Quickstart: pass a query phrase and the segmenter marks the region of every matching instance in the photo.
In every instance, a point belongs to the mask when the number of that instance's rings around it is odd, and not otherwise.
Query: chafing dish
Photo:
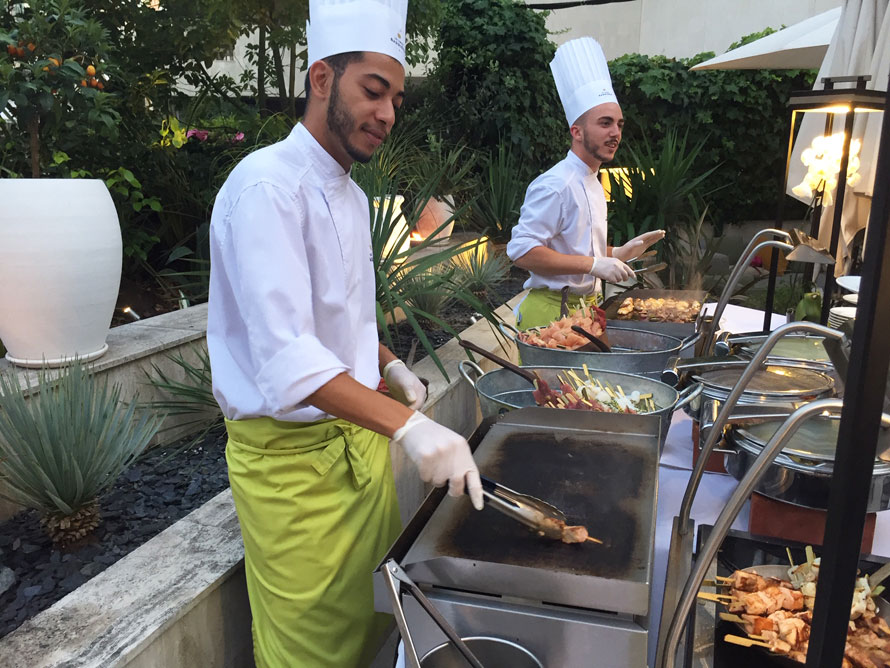
[[[506,369],[498,369],[485,373],[474,363],[463,359],[459,365],[459,370],[464,379],[474,387],[478,396],[483,417],[492,417],[515,409],[537,405],[533,396],[534,387],[521,377]],[[626,395],[636,390],[643,394],[651,393],[658,410],[648,413],[661,418],[660,447],[663,447],[674,411],[687,405],[696,399],[701,391],[701,385],[691,384],[681,392],[661,382],[640,376],[612,371],[591,370],[591,375],[602,382],[607,382],[615,386],[620,385]],[[536,373],[552,387],[560,386],[556,376],[565,374],[567,368],[535,366],[522,369]],[[576,367],[573,371],[583,377],[584,369]],[[563,409],[546,409],[551,410],[567,410]]]
[[[839,419],[818,417],[801,425],[759,480],[754,490],[765,496],[783,502],[815,509],[827,509],[829,488],[837,444]],[[781,425],[781,421],[770,420],[744,426],[735,426],[729,430],[726,441],[734,449],[725,454],[725,469],[737,479],[742,479],[765,446]],[[890,509],[890,465],[886,459],[875,459],[867,512],[875,512]],[[877,451],[886,453],[888,435],[886,430]]]
[[[481,473],[560,507],[571,523],[584,524],[604,545],[589,543],[569,545],[537,536],[513,521],[489,509],[474,512],[467,498],[451,498],[441,489],[432,491],[383,560],[397,561],[461,638],[480,636],[502,639],[523,647],[547,668],[591,665],[645,667],[657,495],[659,418],[652,416],[619,415],[527,408],[504,414],[497,423],[486,421],[470,439]],[[423,656],[446,641],[445,636],[411,597],[402,599],[405,620],[418,655]],[[375,573],[375,609],[392,611],[382,572]]]
[[[503,334],[515,343],[523,366],[580,367],[585,364],[591,368],[625,372],[658,378],[670,358],[679,354],[682,349],[694,341],[691,339],[684,340],[677,337],[636,328],[624,327],[608,327],[607,332],[612,352],[583,352],[534,346],[520,340],[519,331],[509,325],[501,323],[500,327]]]

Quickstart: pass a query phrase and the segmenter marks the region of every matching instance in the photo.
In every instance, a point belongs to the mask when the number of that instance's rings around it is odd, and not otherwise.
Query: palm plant
[[[474,224],[495,242],[504,243],[509,240],[512,228],[518,222],[520,209],[522,204],[527,183],[522,179],[517,158],[509,144],[503,140],[496,151],[483,160],[481,178],[483,182],[479,190],[479,194],[472,208]]]
[[[182,353],[165,355],[178,371],[175,375],[166,371],[156,363],[152,363],[153,374],[147,373],[147,382],[166,397],[146,403],[145,408],[174,417],[186,418],[174,426],[195,434],[190,440],[183,442],[179,448],[171,451],[171,455],[180,450],[188,449],[204,438],[209,432],[222,429],[224,424],[223,415],[212,393],[212,381],[210,359],[206,346],[201,346],[196,350],[197,364],[189,362]]]
[[[448,225],[453,218],[461,215],[466,207],[460,207],[418,246],[408,246],[408,237],[420,218],[425,203],[439,190],[448,166],[442,165],[422,183],[418,183],[407,201],[397,208],[394,195],[400,183],[404,183],[397,161],[374,160],[353,170],[353,177],[369,197],[372,250],[375,268],[377,317],[387,345],[393,345],[392,334],[386,323],[400,309],[422,345],[447,379],[447,374],[419,319],[429,320],[457,338],[458,332],[438,316],[410,303],[409,297],[415,297],[421,278],[433,271],[445,271],[441,281],[435,286],[435,290],[447,290],[451,298],[464,303],[493,323],[498,321],[492,309],[469,290],[453,281],[453,269],[448,269],[451,259],[463,251],[463,247],[457,246],[437,250],[429,249],[436,233]]]
[[[143,451],[158,429],[162,418],[138,409],[135,401],[126,406],[121,403],[121,385],[98,380],[80,361],[75,361],[56,378],[45,368],[38,373],[39,391],[28,382],[24,386],[14,373],[0,372],[0,479],[4,484],[0,491],[4,498],[42,513],[42,523],[53,541],[61,545],[68,545],[83,538],[100,524],[98,498]]]
[[[626,172],[618,176],[609,175],[611,199],[608,222],[611,245],[620,245],[637,235],[651,230],[665,229],[667,233],[662,248],[662,257],[673,260],[683,253],[690,237],[697,236],[696,228],[700,226],[699,214],[706,209],[706,198],[727,185],[710,188],[706,183],[718,166],[702,171],[696,170],[696,162],[705,144],[707,137],[690,146],[688,140],[688,131],[681,133],[674,129],[667,132],[659,150],[654,149],[644,136],[641,149],[630,146],[621,149],[629,158]]]
[[[487,244],[481,242],[478,246],[462,253],[453,258],[452,262],[457,272],[455,281],[481,299],[487,298],[489,288],[503,282],[507,277],[511,264],[504,254],[487,252]]]

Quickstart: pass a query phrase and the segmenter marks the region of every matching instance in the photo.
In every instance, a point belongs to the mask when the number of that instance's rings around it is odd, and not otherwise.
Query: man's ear
[[[583,141],[583,131],[578,125],[574,124],[570,128],[570,133],[574,141]]]
[[[308,73],[311,86],[311,97],[319,99],[329,99],[333,84],[335,72],[325,61],[319,60],[311,65]]]

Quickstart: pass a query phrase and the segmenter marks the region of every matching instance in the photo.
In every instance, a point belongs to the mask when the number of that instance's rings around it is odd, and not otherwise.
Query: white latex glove
[[[627,242],[623,245],[612,249],[612,256],[626,262],[636,257],[647,250],[651,246],[665,237],[665,230],[654,230],[635,237]]]
[[[399,402],[415,410],[419,409],[425,402],[427,392],[426,388],[417,376],[398,358],[388,363],[383,370],[383,377],[391,395]]]
[[[634,274],[632,269],[622,261],[614,257],[595,257],[593,260],[593,265],[588,273],[610,283],[618,283],[633,278]]]
[[[417,467],[421,479],[425,482],[430,482],[438,488],[448,483],[449,495],[458,497],[467,491],[475,508],[480,511],[483,506],[482,486],[478,470],[471,453],[467,441],[457,433],[440,425],[416,410],[401,428],[395,432],[392,438],[392,442],[398,443]]]

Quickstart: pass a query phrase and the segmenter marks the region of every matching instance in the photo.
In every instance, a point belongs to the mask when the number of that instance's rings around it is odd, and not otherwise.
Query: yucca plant
[[[703,170],[697,168],[697,159],[705,144],[707,137],[690,146],[688,139],[688,131],[681,134],[678,130],[671,130],[665,136],[659,149],[652,147],[644,136],[641,146],[622,146],[627,172],[619,178],[609,177],[611,182],[608,224],[611,245],[618,246],[635,236],[651,230],[665,229],[667,233],[661,251],[662,258],[677,258],[685,242],[681,238],[695,235],[699,215],[706,207],[706,198],[727,185],[712,187],[707,182],[718,166]]]
[[[507,143],[502,141],[496,151],[483,160],[478,194],[472,208],[472,219],[475,226],[485,233],[495,242],[504,243],[509,241],[512,229],[518,221],[520,210],[528,184],[521,176],[518,160],[513,150]]]
[[[398,184],[405,182],[400,176],[397,158],[390,162],[374,161],[354,167],[353,177],[368,195],[371,224],[372,253],[375,267],[377,315],[387,345],[392,346],[392,334],[386,323],[392,319],[397,309],[401,310],[421,344],[447,379],[447,374],[419,319],[428,320],[455,336],[459,333],[438,316],[411,305],[408,298],[417,294],[418,279],[432,271],[440,271],[446,274],[435,289],[448,289],[451,298],[464,303],[494,324],[498,320],[491,308],[468,290],[454,281],[450,260],[465,249],[457,245],[432,252],[429,247],[434,241],[435,234],[448,225],[451,219],[445,221],[418,246],[409,246],[406,241],[420,217],[424,205],[439,189],[448,167],[443,165],[416,187],[399,209],[395,206]],[[452,218],[462,215],[466,207],[461,207],[452,214]]]
[[[481,242],[475,247],[454,257],[452,262],[456,270],[455,281],[481,299],[487,299],[490,288],[503,282],[507,277],[510,266],[509,261],[504,254],[488,252],[488,243]]]
[[[416,313],[425,313],[438,317],[451,299],[453,290],[452,273],[444,274],[438,271],[432,270],[413,276],[405,286],[403,296],[405,300]],[[431,321],[421,318],[421,325],[428,325]]]
[[[196,349],[197,363],[193,364],[180,353],[166,355],[167,359],[179,369],[182,380],[178,379],[155,363],[152,363],[152,373],[146,372],[147,382],[166,397],[146,403],[145,408],[171,416],[182,416],[187,418],[170,428],[184,429],[194,434],[192,438],[181,443],[179,448],[171,449],[171,455],[180,450],[188,449],[204,438],[209,432],[223,428],[224,423],[223,415],[212,393],[212,379],[209,355],[206,345]]]
[[[98,379],[79,360],[62,369],[57,378],[45,368],[38,372],[39,390],[28,383],[23,385],[13,372],[0,372],[0,479],[4,484],[0,492],[5,499],[43,513],[42,524],[54,542],[63,546],[79,541],[95,529],[100,522],[98,498],[143,451],[160,426],[161,418],[144,411],[137,412],[135,400],[127,405],[121,404],[121,385]]]

